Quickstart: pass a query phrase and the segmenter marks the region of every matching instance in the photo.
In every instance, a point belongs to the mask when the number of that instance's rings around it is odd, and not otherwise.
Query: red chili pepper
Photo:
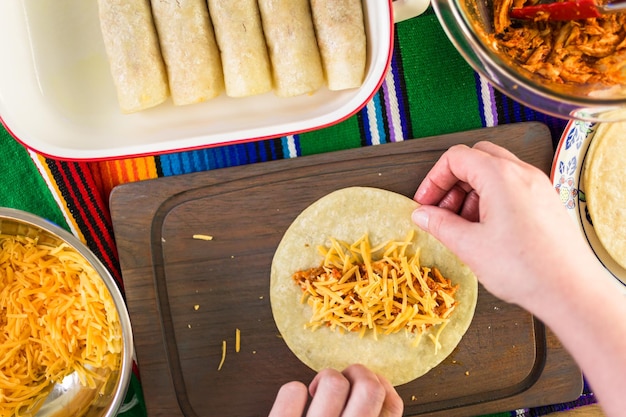
[[[601,17],[602,14],[594,0],[569,0],[566,1],[534,5],[511,9],[510,17],[516,19],[534,19],[543,15],[548,15],[548,20],[575,20]]]

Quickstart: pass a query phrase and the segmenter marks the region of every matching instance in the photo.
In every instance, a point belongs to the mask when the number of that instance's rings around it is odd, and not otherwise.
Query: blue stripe
[[[544,123],[549,129],[552,136],[553,146],[556,147],[561,135],[565,128],[568,121],[565,119],[553,117],[525,106],[505,95],[499,91],[495,89],[494,97],[498,106],[498,124],[526,121],[538,121]]]
[[[481,124],[483,127],[487,126],[487,121],[485,115],[487,112],[491,113],[492,108],[486,108],[482,93],[482,88],[480,76],[477,72],[474,72],[475,84],[475,89],[478,100],[479,110],[479,116],[481,120]]]
[[[281,138],[282,152],[285,158],[292,158],[296,157],[301,156],[300,135],[296,134],[297,135],[292,135],[293,139],[293,148],[295,148],[295,155],[294,152],[291,148],[289,144],[289,137],[285,136]]]
[[[385,133],[383,124],[381,100],[382,92],[382,88],[375,94],[371,101],[368,105],[374,105],[374,110],[375,116],[377,129],[381,144],[387,142],[387,136]],[[370,120],[368,113],[368,109],[367,105],[361,110],[362,118],[363,116],[365,139],[365,145],[373,145],[373,133],[371,129]]]
[[[159,161],[163,176],[171,176],[220,168],[236,166],[265,161],[280,159],[282,156],[277,148],[277,144],[271,139],[264,142],[251,142],[197,150],[187,151],[172,154],[160,155]],[[282,138],[282,154],[288,154],[288,144],[286,138]],[[297,146],[300,141],[296,141]]]
[[[268,141],[268,142],[271,152],[271,159],[274,160],[280,159],[284,156],[282,156],[282,152],[279,152],[283,149],[278,149],[277,145],[278,141],[272,140]]]
[[[283,155],[285,155],[285,157],[291,157],[294,155],[291,155],[289,148],[289,141],[288,137],[285,136],[280,138],[281,142]]]
[[[360,112],[363,122],[363,129],[364,137],[365,135],[364,141],[366,145],[371,145],[372,143],[372,137],[371,132],[369,126],[369,116],[367,110],[367,106],[365,106]]]
[[[259,161],[268,161],[271,157],[271,155],[269,159],[268,156],[266,144],[265,142],[259,142],[257,148],[254,148],[258,151]]]
[[[300,135],[298,134],[294,135],[293,135],[295,147],[296,149],[296,155],[294,156],[301,156],[302,154],[301,144],[300,139]]]
[[[375,106],[375,111],[377,123],[377,127],[379,136],[380,143],[384,143],[388,141],[388,138],[384,129],[383,109],[383,105],[382,101],[383,95],[382,88],[374,97],[373,102]]]

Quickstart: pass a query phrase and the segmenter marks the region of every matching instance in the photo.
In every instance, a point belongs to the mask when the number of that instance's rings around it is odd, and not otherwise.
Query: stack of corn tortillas
[[[583,171],[583,179],[588,210],[592,220],[594,229],[598,238],[610,256],[622,267],[626,269],[626,126],[626,122],[615,122],[611,123],[603,123],[599,125],[591,141],[587,154]]]

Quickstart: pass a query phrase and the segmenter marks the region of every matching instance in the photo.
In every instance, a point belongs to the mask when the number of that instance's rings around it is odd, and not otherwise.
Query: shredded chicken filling
[[[443,276],[438,269],[421,266],[419,260],[419,251],[411,256],[405,253],[413,237],[412,232],[405,241],[394,241],[371,249],[367,234],[352,244],[333,239],[330,246],[317,248],[325,258],[321,266],[297,272],[292,277],[303,291],[302,302],[306,302],[313,308],[313,314],[308,324],[312,329],[327,326],[334,330],[359,332],[361,337],[369,330],[376,338],[378,334],[390,334],[403,330],[421,335],[428,328],[435,325],[445,325],[458,302],[453,298],[459,285],[452,285],[451,281]]]
[[[600,18],[565,21],[550,21],[547,15],[539,16],[534,20],[512,20],[509,16],[511,8],[532,5],[537,0],[494,0],[494,32],[491,36],[501,50],[524,68],[553,82],[565,84],[585,84],[609,86],[626,83],[626,13],[608,14]]]

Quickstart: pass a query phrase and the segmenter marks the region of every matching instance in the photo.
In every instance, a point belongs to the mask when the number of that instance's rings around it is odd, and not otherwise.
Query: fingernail
[[[413,211],[412,216],[412,221],[417,224],[420,228],[427,230],[428,228],[429,217],[428,213],[424,210],[420,208]]]

